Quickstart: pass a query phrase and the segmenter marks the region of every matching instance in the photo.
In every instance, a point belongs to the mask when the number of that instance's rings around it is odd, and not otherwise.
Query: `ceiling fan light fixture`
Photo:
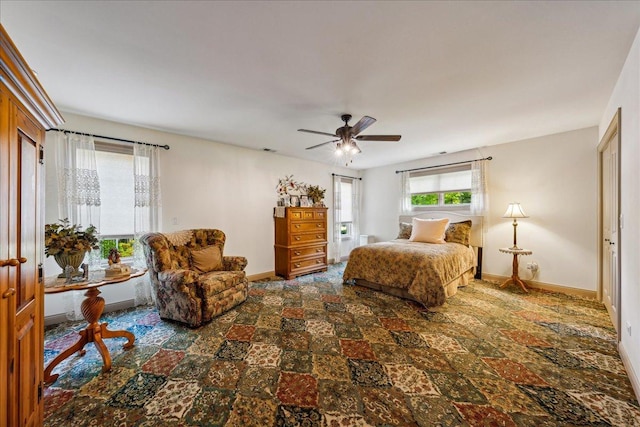
[[[337,128],[334,134],[306,129],[297,129],[302,132],[329,136],[339,138],[305,148],[308,150],[317,148],[332,143],[336,143],[334,152],[337,157],[346,157],[346,165],[352,162],[353,156],[362,152],[356,142],[359,141],[378,141],[399,142],[401,135],[360,135],[360,133],[376,122],[376,119],[368,116],[364,116],[353,126],[349,126],[348,123],[352,116],[348,114],[344,114],[340,117],[344,121],[344,126]]]

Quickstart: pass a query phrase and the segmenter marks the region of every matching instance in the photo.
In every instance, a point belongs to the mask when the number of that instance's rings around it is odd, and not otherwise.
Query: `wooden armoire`
[[[42,181],[44,173],[43,156],[45,130],[60,125],[64,120],[7,34],[0,24],[0,296],[0,426],[41,426],[43,421],[44,303],[42,269],[44,226]]]

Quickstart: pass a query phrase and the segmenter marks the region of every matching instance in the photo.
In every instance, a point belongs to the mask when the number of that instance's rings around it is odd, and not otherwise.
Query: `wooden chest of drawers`
[[[316,208],[286,207],[284,217],[275,217],[275,273],[288,279],[309,273],[327,270],[327,208]]]

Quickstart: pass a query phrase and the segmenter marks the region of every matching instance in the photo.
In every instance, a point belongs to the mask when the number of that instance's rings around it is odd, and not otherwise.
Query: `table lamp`
[[[528,218],[528,215],[526,215],[519,203],[510,203],[503,217],[504,218],[513,218],[513,246],[509,249],[516,250],[521,249],[517,245],[516,233],[517,227],[517,218]]]

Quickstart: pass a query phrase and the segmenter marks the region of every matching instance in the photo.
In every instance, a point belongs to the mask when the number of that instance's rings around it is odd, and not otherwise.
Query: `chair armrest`
[[[240,256],[223,256],[223,271],[243,271],[246,267],[248,263],[246,257]]]
[[[158,272],[158,280],[162,283],[171,287],[176,290],[189,294],[195,298],[199,298],[198,295],[195,283],[199,282],[200,274],[192,270],[178,269],[176,270],[165,270]]]

